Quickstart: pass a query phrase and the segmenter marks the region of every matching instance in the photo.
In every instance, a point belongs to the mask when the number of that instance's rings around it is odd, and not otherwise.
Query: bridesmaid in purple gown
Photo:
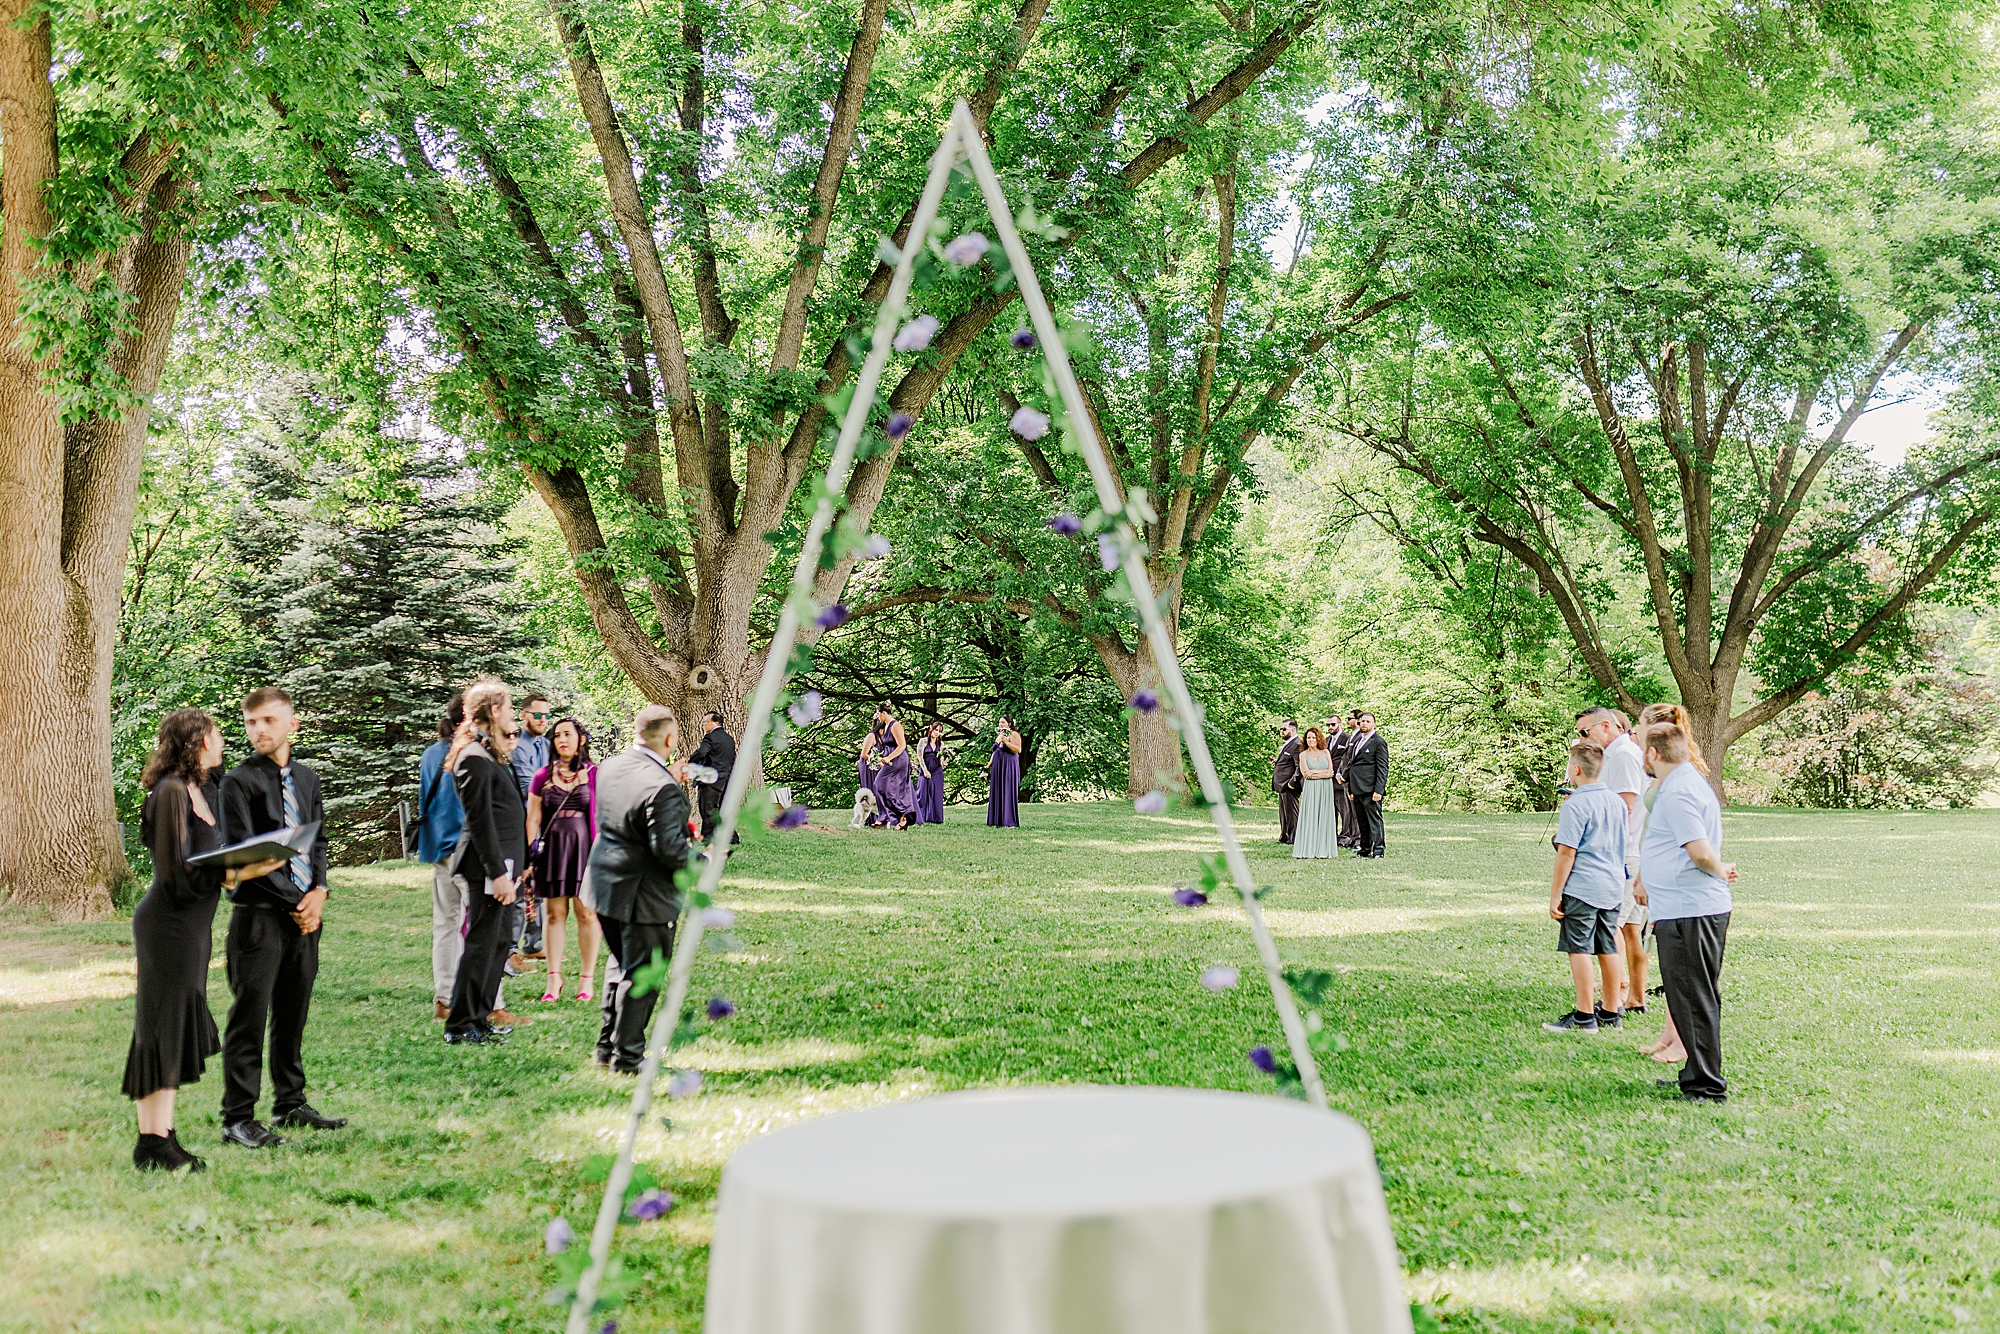
[[[993,827],[1018,827],[1018,804],[1022,741],[1021,735],[1013,729],[1010,720],[1002,717],[989,763],[989,794],[987,824]]]
[[[895,719],[887,703],[879,706],[876,716],[876,746],[881,759],[877,770],[875,789],[879,806],[878,823],[904,829],[917,820],[917,796],[912,780],[911,760],[907,739],[901,723]]]
[[[932,723],[917,750],[918,783],[917,796],[918,823],[940,824],[944,823],[944,780],[942,771],[948,761],[943,745],[943,727],[941,723]]]

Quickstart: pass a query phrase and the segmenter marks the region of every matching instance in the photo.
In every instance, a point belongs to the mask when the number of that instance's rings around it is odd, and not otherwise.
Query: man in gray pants
[[[463,693],[453,695],[439,724],[440,739],[424,751],[419,768],[418,858],[433,866],[433,962],[435,1018],[442,1022],[448,1015],[451,993],[463,947],[461,931],[466,909],[466,889],[450,871],[449,864],[463,829],[463,812],[453,780],[444,766],[454,735],[463,720]]]

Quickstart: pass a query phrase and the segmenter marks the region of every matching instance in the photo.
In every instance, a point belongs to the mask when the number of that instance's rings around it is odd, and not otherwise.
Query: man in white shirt
[[[1645,762],[1661,782],[1648,822],[1641,854],[1640,899],[1648,905],[1660,951],[1669,1008],[1689,1058],[1676,1081],[1660,1080],[1662,1086],[1676,1086],[1682,1099],[1725,1102],[1728,1088],[1721,1071],[1719,979],[1733,903],[1730,888],[1737,869],[1719,858],[1722,837],[1719,801],[1704,775],[1689,762],[1688,740],[1679,726],[1656,723],[1646,730]]]
[[[1633,890],[1638,871],[1643,810],[1641,797],[1646,785],[1643,755],[1630,733],[1625,715],[1615,709],[1603,706],[1590,708],[1577,715],[1577,737],[1598,744],[1605,754],[1599,779],[1609,791],[1621,797],[1627,812],[1626,855],[1626,878],[1618,921],[1620,940],[1628,982],[1626,1012],[1645,1014],[1647,955],[1642,935],[1647,919],[1646,905],[1639,903]]]

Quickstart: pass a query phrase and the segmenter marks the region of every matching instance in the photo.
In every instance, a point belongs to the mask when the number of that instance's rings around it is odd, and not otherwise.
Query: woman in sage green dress
[[[1292,854],[1293,858],[1333,858],[1338,851],[1333,762],[1320,728],[1307,728],[1299,761],[1299,769],[1303,787]]]

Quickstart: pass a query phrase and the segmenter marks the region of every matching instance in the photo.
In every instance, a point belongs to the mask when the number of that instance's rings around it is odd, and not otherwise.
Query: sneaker
[[[1611,1028],[1619,1028],[1624,1011],[1613,1012],[1598,1005],[1595,1009],[1594,1016],[1600,1029]]]
[[[1571,1011],[1556,1021],[1546,1022],[1542,1026],[1545,1031],[1553,1033],[1566,1033],[1571,1032],[1594,1033],[1599,1032],[1599,1022],[1596,1014],[1586,1014],[1576,1011]]]

